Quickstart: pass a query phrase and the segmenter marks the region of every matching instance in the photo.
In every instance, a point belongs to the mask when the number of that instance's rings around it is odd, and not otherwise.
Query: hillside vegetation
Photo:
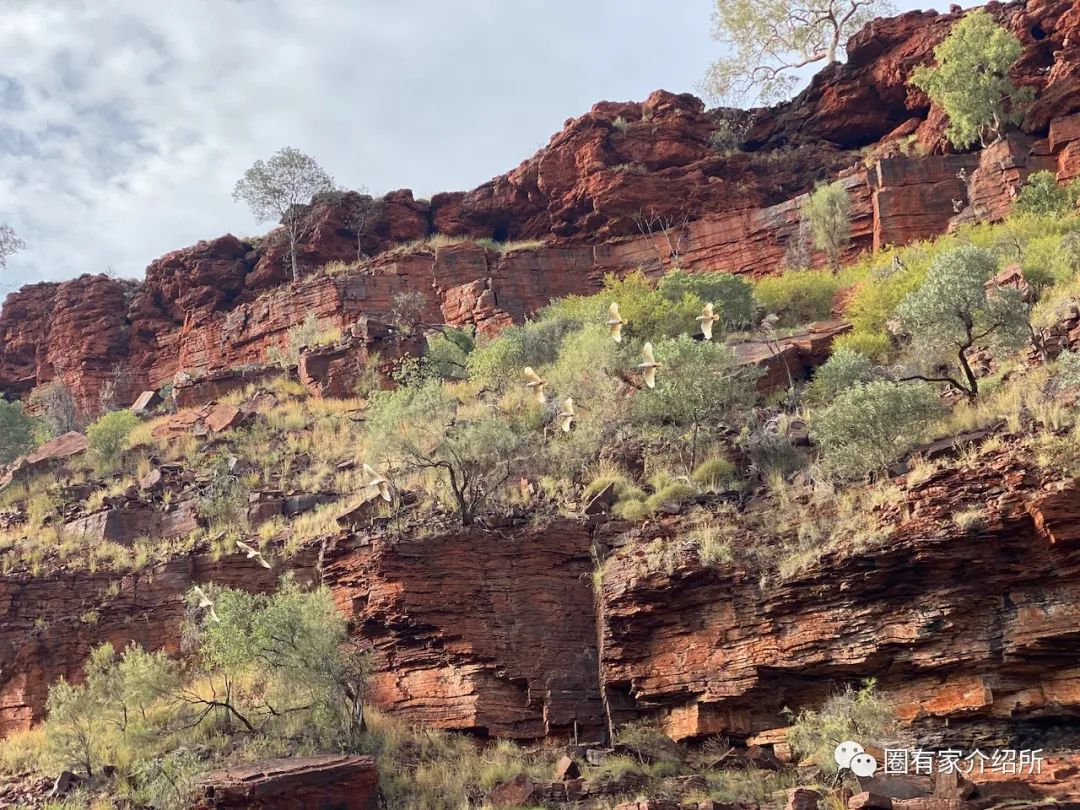
[[[607,279],[600,294],[556,300],[528,321],[488,340],[448,326],[427,333],[427,354],[398,363],[393,387],[360,389],[353,400],[318,399],[290,379],[232,394],[228,401],[250,407],[252,418],[210,436],[171,429],[183,412],[140,418],[128,411],[108,412],[87,428],[89,451],[46,473],[19,477],[0,492],[2,565],[6,576],[40,576],[59,569],[125,574],[194,551],[233,555],[243,541],[271,565],[285,567],[296,553],[342,531],[339,515],[366,503],[371,531],[417,535],[443,527],[496,524],[508,515],[535,522],[580,512],[600,494],[616,518],[637,523],[681,513],[682,538],[708,566],[744,568],[766,583],[813,566],[830,547],[869,550],[885,542],[905,490],[942,465],[971,463],[1006,444],[1056,476],[1080,473],[1080,446],[1073,405],[1080,385],[1079,355],[1047,342],[1048,329],[1075,317],[1080,281],[1080,217],[1072,211],[1073,194],[1034,176],[1011,219],[864,257],[839,271],[797,270],[754,283],[728,274],[671,272],[654,284],[640,274]],[[183,807],[198,774],[220,763],[274,754],[323,751],[379,752],[390,807],[453,807],[480,800],[495,783],[520,771],[549,772],[551,756],[502,742],[483,748],[443,733],[409,730],[373,713],[362,716],[364,656],[340,657],[348,630],[324,591],[305,591],[287,578],[276,595],[262,598],[215,587],[191,595],[191,654],[178,663],[134,647],[118,654],[105,645],[88,662],[86,685],[55,684],[45,725],[4,743],[2,761],[8,770],[72,768],[97,781],[105,764],[119,772],[98,801]],[[740,361],[735,347],[746,340],[779,350],[786,335],[838,314],[854,324],[813,377],[763,389],[760,366]],[[167,513],[181,503],[193,505],[196,525],[184,534],[114,543],[79,529],[78,519],[127,498]],[[3,405],[7,458],[69,425]],[[269,490],[321,494],[320,502],[297,514],[260,520],[249,509],[253,494]],[[716,798],[765,797],[791,775],[780,774],[767,784],[727,773],[711,777],[704,794]],[[641,771],[651,780],[686,772],[685,762],[615,757],[599,769]],[[950,451],[929,462],[920,455],[925,442],[962,435]],[[147,475],[172,468],[176,481],[163,489],[145,486]],[[958,525],[978,526],[979,514],[956,514]],[[670,549],[655,548],[648,558],[661,568]],[[607,575],[604,560],[597,560],[596,584]],[[296,647],[273,642],[283,631]]]

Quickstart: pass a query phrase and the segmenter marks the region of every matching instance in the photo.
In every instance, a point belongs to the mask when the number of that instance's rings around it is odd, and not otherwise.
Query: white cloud
[[[262,231],[230,196],[235,179],[254,161],[288,144],[313,154],[344,185],[381,191],[410,186],[420,195],[472,187],[517,165],[574,115],[601,99],[640,99],[659,86],[676,92],[691,90],[716,52],[709,36],[709,0],[660,3],[635,0],[360,0],[3,0],[0,18],[0,213],[27,241],[29,249],[11,258],[3,283],[65,278],[110,267],[125,276],[140,276],[147,262],[169,250],[229,231],[244,235]]]

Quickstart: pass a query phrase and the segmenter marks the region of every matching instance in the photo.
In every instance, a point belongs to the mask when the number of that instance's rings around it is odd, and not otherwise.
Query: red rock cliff
[[[430,203],[415,200],[409,191],[391,192],[358,240],[346,217],[355,193],[318,200],[310,209],[311,228],[301,247],[302,261],[312,269],[332,260],[349,261],[431,233],[501,240],[545,239],[548,246],[503,255],[466,246],[380,258],[346,277],[311,276],[294,292],[272,290],[286,281],[283,245],[272,235],[254,245],[228,236],[171,253],[151,263],[138,288],[102,276],[28,287],[9,297],[0,315],[0,392],[15,397],[58,377],[71,385],[86,411],[94,412],[107,379],[115,379],[118,398],[167,381],[178,369],[196,374],[266,360],[266,348],[283,343],[286,331],[311,311],[333,324],[349,323],[360,313],[383,317],[395,292],[423,292],[430,317],[492,331],[533,311],[554,296],[595,290],[605,272],[623,272],[642,265],[651,273],[672,266],[760,275],[776,270],[795,231],[800,197],[821,180],[841,176],[852,194],[853,251],[935,235],[959,220],[1000,218],[1030,171],[1054,167],[1063,181],[1080,173],[1080,13],[1066,0],[987,6],[1025,45],[1014,77],[1039,93],[1018,134],[986,155],[944,156],[943,115],[906,82],[915,66],[928,60],[957,15],[917,11],[873,22],[851,39],[847,64],[828,66],[796,100],[747,114],[705,110],[700,99],[657,91],[644,102],[602,102],[566,126],[520,167],[469,192],[436,195]],[[752,124],[741,149],[715,143],[717,129],[731,118]],[[673,225],[666,237],[639,233],[642,213]],[[910,135],[929,156],[901,157]],[[872,146],[870,166],[858,149]]]

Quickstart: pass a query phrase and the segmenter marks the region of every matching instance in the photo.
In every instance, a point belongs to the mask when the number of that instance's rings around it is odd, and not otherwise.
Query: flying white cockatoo
[[[364,463],[362,466],[362,470],[365,480],[364,486],[369,488],[374,487],[378,489],[379,496],[386,502],[391,502],[392,498],[387,480],[381,476],[368,464]]]
[[[565,432],[570,432],[572,424],[575,420],[575,416],[573,399],[568,397],[563,403],[560,411],[557,416],[560,422],[561,429]]]
[[[696,318],[699,323],[703,335],[706,340],[712,340],[712,328],[714,323],[720,320],[719,316],[714,314],[714,308],[712,303],[707,303],[704,307],[701,315]]]
[[[254,559],[258,564],[267,569],[271,569],[271,566],[263,556],[260,551],[241,541],[237,540],[236,543],[237,547],[245,553],[248,559]]]
[[[662,364],[656,361],[654,356],[652,342],[646,342],[642,349],[642,354],[643,362],[637,366],[642,371],[644,380],[648,388],[655,388],[655,381],[656,371]]]
[[[540,404],[546,403],[546,396],[544,390],[547,381],[542,378],[530,367],[525,367],[523,371],[523,375],[527,381],[524,386],[533,391],[536,401]]]
[[[617,302],[611,302],[609,309],[609,316],[606,322],[609,328],[609,333],[616,343],[621,343],[622,339],[622,326],[626,323],[621,317],[619,311],[619,306]]]

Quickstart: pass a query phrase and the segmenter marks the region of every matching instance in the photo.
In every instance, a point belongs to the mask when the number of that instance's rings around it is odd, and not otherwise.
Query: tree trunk
[[[295,234],[290,232],[289,236],[290,242],[290,257],[292,276],[294,281],[298,281],[300,278],[300,274],[297,256],[297,246],[298,240]]]
[[[959,360],[968,384],[967,394],[969,401],[973,402],[977,399],[978,393],[978,383],[966,356],[967,347],[959,349],[958,356]]]

